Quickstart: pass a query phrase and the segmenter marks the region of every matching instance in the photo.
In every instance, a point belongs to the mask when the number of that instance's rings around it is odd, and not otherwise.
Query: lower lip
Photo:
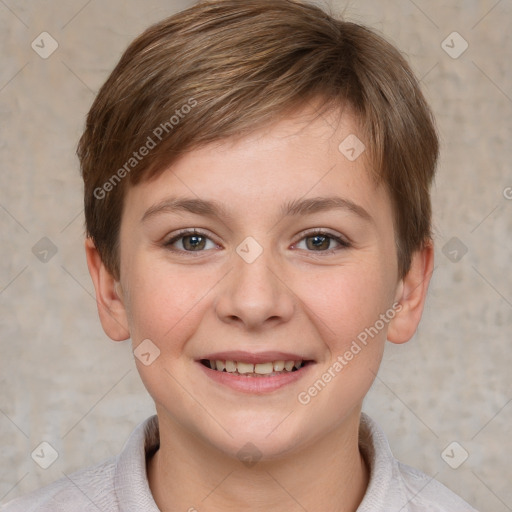
[[[293,372],[288,372],[273,376],[265,377],[258,377],[242,376],[210,369],[198,361],[198,364],[208,377],[215,381],[232,389],[238,391],[255,394],[263,394],[271,392],[293,383],[297,381],[307,374],[314,363],[310,363]]]

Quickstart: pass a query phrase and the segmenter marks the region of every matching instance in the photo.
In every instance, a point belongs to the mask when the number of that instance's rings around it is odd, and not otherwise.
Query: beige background
[[[83,252],[82,186],[74,150],[93,97],[129,42],[151,23],[193,3],[188,1],[82,0],[0,0],[1,67],[0,72],[0,217],[2,257],[0,261],[0,436],[1,442],[0,503],[119,452],[133,427],[155,410],[135,371],[129,343],[114,344],[102,333]],[[424,318],[416,337],[404,346],[389,345],[379,376],[364,407],[386,430],[396,457],[442,481],[481,511],[503,512],[512,510],[512,397],[510,332],[512,328],[512,201],[504,196],[512,197],[512,95],[512,1],[384,0],[362,1],[331,0],[332,8],[378,29],[407,54],[436,113],[442,140],[442,157],[434,195],[437,265]],[[42,440],[50,443],[60,455],[54,464],[44,471],[29,456]],[[455,440],[470,454],[458,470],[447,466],[440,453]],[[60,46],[48,59],[42,59],[30,46],[42,31],[48,31]],[[442,41],[455,30],[470,44],[467,50],[455,60],[441,48]],[[42,237],[50,238],[58,252],[44,264],[31,250]],[[442,248],[454,236],[468,249],[459,262],[449,261],[454,247]],[[455,38],[453,51],[461,48]]]

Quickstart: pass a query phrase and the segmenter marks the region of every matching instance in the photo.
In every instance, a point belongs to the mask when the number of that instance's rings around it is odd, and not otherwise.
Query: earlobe
[[[401,306],[400,310],[390,323],[388,328],[387,339],[391,342],[399,344],[407,342],[413,337],[421,318],[434,265],[434,253],[433,242],[429,241],[424,247],[413,254],[409,271],[400,282],[397,289],[397,301]]]
[[[91,238],[85,239],[85,247],[87,263],[90,275],[94,284],[99,317],[103,328],[106,334],[114,341],[122,341],[128,339],[130,336],[127,319],[127,314],[120,285],[114,278],[105,266]]]

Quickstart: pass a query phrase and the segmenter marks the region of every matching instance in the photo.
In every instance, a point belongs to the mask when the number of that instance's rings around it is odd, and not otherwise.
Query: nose
[[[296,299],[292,290],[285,282],[281,272],[277,269],[269,250],[264,252],[254,261],[249,263],[235,253],[233,254],[234,267],[222,282],[215,305],[216,314],[221,321],[240,326],[247,330],[255,330],[275,327],[290,320],[295,310]]]

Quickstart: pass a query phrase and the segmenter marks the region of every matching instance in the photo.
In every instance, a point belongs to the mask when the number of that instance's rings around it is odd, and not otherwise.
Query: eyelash
[[[300,239],[293,245],[295,245],[307,238],[311,238],[317,236],[326,237],[338,243],[340,247],[323,251],[306,251],[315,254],[332,254],[338,251],[352,247],[352,244],[346,239],[321,229],[317,229],[302,233]],[[181,239],[190,236],[200,236],[214,242],[207,233],[196,229],[191,230],[182,230],[163,244],[168,249],[173,252],[186,254],[190,256],[198,256],[200,252],[205,252],[204,250],[196,251],[189,251],[181,249],[176,249],[171,246]]]

